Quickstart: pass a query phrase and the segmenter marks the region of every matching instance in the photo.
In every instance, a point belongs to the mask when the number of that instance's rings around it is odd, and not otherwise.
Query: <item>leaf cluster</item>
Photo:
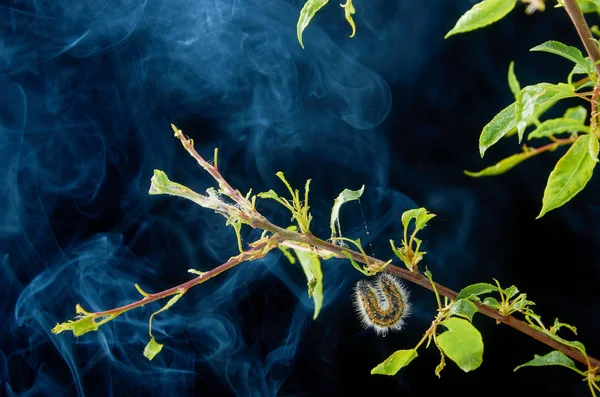
[[[598,159],[598,137],[596,101],[598,78],[594,64],[590,57],[585,57],[578,48],[555,41],[549,41],[530,49],[535,52],[545,52],[559,56],[572,62],[573,66],[564,83],[555,84],[544,82],[526,86],[522,88],[515,73],[513,61],[508,67],[508,85],[515,98],[514,102],[498,113],[482,130],[479,142],[480,155],[483,157],[487,150],[502,139],[516,135],[520,144],[523,140],[527,129],[531,127],[526,141],[545,142],[542,146],[531,147],[524,143],[520,152],[506,158],[495,164],[477,172],[464,171],[471,177],[493,176],[503,174],[524,161],[539,154],[555,150],[563,146],[569,146],[568,150],[558,161],[549,176],[543,196],[541,209],[538,218],[568,202],[584,188],[591,178]],[[500,20],[515,8],[517,0],[484,0],[474,6],[460,18],[453,29],[449,31],[445,38],[478,29]],[[589,122],[587,122],[587,110],[581,106],[570,108],[559,118],[541,120],[541,117],[561,100],[576,97],[589,101],[591,109]],[[600,13],[600,6],[597,1],[579,1],[585,5],[584,11]],[[585,75],[581,80],[573,82],[574,75]],[[597,87],[592,91],[584,91],[589,87]]]
[[[371,370],[371,374],[394,375],[401,369],[409,365],[418,355],[417,351],[426,342],[426,348],[430,346],[432,341],[439,351],[440,355],[440,362],[434,372],[439,378],[446,365],[446,356],[465,372],[469,372],[478,368],[482,364],[484,346],[482,336],[472,323],[473,316],[477,311],[477,306],[467,299],[462,299],[454,301],[448,299],[442,304],[430,271],[425,271],[425,275],[430,281],[434,291],[438,305],[438,313],[423,337],[414,348],[406,350],[398,350],[381,363]],[[441,326],[446,330],[441,330]]]
[[[307,0],[301,10],[297,24],[297,38],[302,48],[304,48],[303,37],[304,30],[306,29],[318,11],[322,9],[330,0]],[[356,12],[353,2],[353,0],[346,0],[346,4],[340,4],[344,11],[344,16],[351,28],[352,32],[350,38],[354,37],[356,31],[356,27],[353,16]]]
[[[394,253],[404,264],[410,271],[416,271],[419,264],[427,252],[420,251],[422,240],[416,237],[417,233],[424,229],[429,221],[437,215],[428,212],[425,208],[421,208],[405,211],[401,218],[404,232],[400,248],[395,246],[394,240],[389,240]],[[415,221],[409,238],[409,229],[413,220]]]

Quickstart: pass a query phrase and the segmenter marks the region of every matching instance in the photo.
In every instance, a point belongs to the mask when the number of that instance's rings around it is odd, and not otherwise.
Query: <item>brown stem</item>
[[[556,150],[558,147],[574,143],[578,137],[577,135],[573,135],[568,138],[560,139],[555,138],[553,142],[537,148],[531,150],[532,156],[537,155],[544,152]]]
[[[219,184],[219,186],[223,193],[229,197],[242,207],[246,212],[250,212],[254,216],[261,216],[254,209],[250,201],[243,196],[239,191],[231,187],[227,181],[222,176],[217,167],[213,166],[209,163],[195,150],[192,139],[189,139],[184,136],[182,131],[178,129],[175,125],[171,124],[171,126],[175,134],[175,137],[179,139],[186,150],[198,163],[201,167],[211,175]]]
[[[577,31],[580,38],[587,52],[595,66],[597,74],[600,76],[600,65],[596,63],[600,60],[600,51],[594,39],[583,14],[576,0],[563,0],[564,2],[565,8]]]
[[[276,241],[272,238],[270,239],[259,240],[250,250],[245,251],[238,255],[230,258],[227,262],[209,271],[203,273],[197,277],[179,285],[157,293],[149,294],[142,299],[123,306],[108,310],[99,312],[89,313],[96,317],[101,317],[113,315],[119,315],[125,312],[152,302],[163,299],[169,296],[187,292],[191,288],[206,281],[243,262],[261,258],[277,246]]]

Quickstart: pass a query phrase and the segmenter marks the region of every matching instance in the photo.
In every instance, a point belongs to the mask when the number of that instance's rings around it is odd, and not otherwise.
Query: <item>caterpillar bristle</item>
[[[377,335],[386,336],[389,331],[401,330],[407,317],[410,313],[409,293],[400,280],[394,275],[387,273],[380,273],[373,282],[366,280],[361,280],[357,282],[354,294],[354,305],[363,327],[367,329],[371,328],[375,331]]]

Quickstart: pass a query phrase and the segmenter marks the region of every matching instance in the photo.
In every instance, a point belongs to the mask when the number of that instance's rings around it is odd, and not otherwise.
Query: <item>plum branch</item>
[[[255,196],[244,195],[229,185],[219,171],[217,157],[212,165],[202,157],[194,148],[192,139],[186,138],[180,130],[173,126],[175,137],[179,139],[183,146],[212,177],[219,185],[219,191],[209,188],[206,196],[195,192],[184,186],[171,181],[161,171],[155,171],[150,190],[150,194],[169,194],[189,199],[224,216],[239,236],[239,225],[244,224],[256,229],[263,229],[263,236],[250,244],[248,248],[219,266],[207,272],[190,271],[199,275],[182,284],[157,293],[146,293],[136,285],[143,298],[123,306],[98,312],[87,312],[77,305],[77,320],[59,324],[51,331],[58,333],[69,330],[78,336],[90,331],[95,331],[101,325],[128,311],[171,296],[183,295],[190,289],[242,263],[262,258],[276,248],[289,248],[306,252],[321,258],[331,258],[348,259],[354,262],[364,264],[363,274],[371,275],[385,271],[432,291],[453,301],[457,300],[457,292],[424,276],[416,266],[405,269],[383,260],[366,255],[363,250],[353,250],[344,245],[320,239],[307,230],[300,232],[283,228],[272,223],[255,209]],[[579,362],[592,368],[600,368],[600,361],[568,345],[555,340],[542,330],[538,330],[511,315],[503,315],[500,311],[480,302],[474,301],[477,311],[501,323],[505,324],[559,351]],[[300,210],[293,216],[310,218],[307,207]],[[295,197],[299,200],[299,193],[295,191]],[[410,245],[417,238],[411,238]],[[171,306],[167,304],[162,310]],[[229,198],[227,202],[222,196]],[[294,190],[289,187],[293,195]]]

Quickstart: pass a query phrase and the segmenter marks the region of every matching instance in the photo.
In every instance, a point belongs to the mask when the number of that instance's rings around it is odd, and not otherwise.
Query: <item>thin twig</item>
[[[277,247],[276,239],[271,238],[262,240],[251,249],[243,252],[237,256],[231,257],[228,261],[213,269],[203,273],[197,277],[181,284],[163,291],[152,294],[149,294],[142,299],[120,307],[104,311],[89,313],[95,317],[101,317],[114,315],[118,315],[135,308],[140,307],[152,302],[163,299],[169,296],[187,292],[191,288],[206,281],[211,278],[216,276],[246,261],[258,259],[263,257],[273,249]]]

